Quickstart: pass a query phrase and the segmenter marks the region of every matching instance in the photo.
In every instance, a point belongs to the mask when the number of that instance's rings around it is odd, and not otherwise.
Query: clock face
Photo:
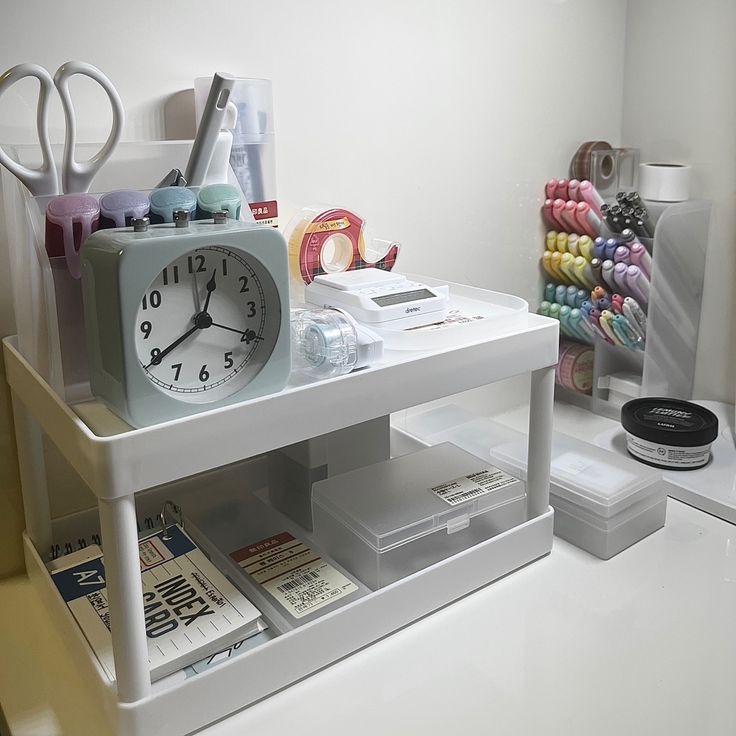
[[[246,253],[216,244],[186,253],[172,262],[157,275],[143,295],[138,309],[135,327],[135,346],[138,360],[147,378],[166,395],[185,402],[204,403],[218,401],[245,387],[260,371],[268,360],[277,341],[281,318],[281,303],[275,283],[261,263]]]

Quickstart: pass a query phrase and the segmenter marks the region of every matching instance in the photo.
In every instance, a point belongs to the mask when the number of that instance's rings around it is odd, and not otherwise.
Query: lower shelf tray
[[[28,537],[24,535],[26,566],[30,578],[42,597],[50,616],[59,622],[78,667],[104,702],[115,733],[139,736],[183,736],[248,706],[347,656],[458,599],[549,553],[552,547],[553,531],[553,510],[549,507],[545,513],[512,529],[357,600],[191,677],[178,673],[154,683],[151,696],[133,703],[122,704],[56,589],[41,558]]]

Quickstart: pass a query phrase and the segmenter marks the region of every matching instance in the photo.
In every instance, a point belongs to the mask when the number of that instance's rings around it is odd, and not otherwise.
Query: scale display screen
[[[420,290],[409,291],[386,295],[378,297],[372,299],[373,302],[382,307],[395,305],[418,300],[433,298],[437,295],[427,289],[418,289]]]

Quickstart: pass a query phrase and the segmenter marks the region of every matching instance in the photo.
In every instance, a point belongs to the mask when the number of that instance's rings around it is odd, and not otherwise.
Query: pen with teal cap
[[[616,314],[613,318],[614,329],[618,330],[620,334],[623,334],[629,345],[632,349],[645,350],[644,342],[636,331],[632,327],[625,316],[621,314]]]
[[[566,305],[560,307],[559,314],[559,319],[562,331],[567,334],[567,335],[576,339],[580,339],[580,336],[570,324],[569,319],[571,308]]]
[[[233,185],[224,183],[216,183],[201,188],[197,195],[198,219],[211,219],[214,212],[223,211],[227,212],[228,218],[238,220],[240,216],[242,199],[239,189]]]
[[[581,288],[577,290],[575,297],[575,302],[574,307],[580,308],[585,301],[589,299],[590,292],[585,289]]]
[[[593,302],[588,299],[584,300],[580,307],[583,312],[587,315],[591,312],[591,310],[595,308]]]
[[[586,317],[579,308],[573,308],[570,313],[568,320],[571,326],[581,337],[584,341],[592,344],[594,340],[594,334],[593,329],[588,322]]]
[[[549,302],[554,301],[555,295],[556,284],[552,283],[553,282],[549,282],[545,285],[544,294],[544,299]]]
[[[564,305],[566,302],[567,286],[561,284],[556,287],[555,292],[554,302],[560,305]]]
[[[577,306],[575,302],[576,297],[578,290],[577,286],[571,285],[567,287],[566,292],[565,303],[572,308]]]

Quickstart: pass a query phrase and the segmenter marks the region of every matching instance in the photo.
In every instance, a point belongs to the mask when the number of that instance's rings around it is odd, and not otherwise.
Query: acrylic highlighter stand
[[[692,397],[712,203],[705,200],[691,200],[669,205],[646,204],[656,220],[655,238],[642,240],[652,254],[652,269],[645,352],[634,351],[607,343],[596,337],[592,396],[588,397],[557,386],[556,393],[559,398],[618,421],[622,404],[640,396],[664,396],[687,399]],[[603,233],[604,238],[617,236]]]
[[[149,736],[180,735],[195,731],[271,694],[455,600],[547,554],[552,548],[553,512],[549,505],[549,476],[555,365],[558,347],[558,323],[529,312],[524,300],[451,284],[451,299],[482,299],[496,317],[483,331],[460,331],[451,343],[404,351],[388,350],[382,363],[353,374],[302,385],[292,385],[277,393],[142,429],[129,427],[94,399],[64,399],[18,347],[25,341],[19,336],[3,340],[15,422],[26,523],[24,545],[28,575],[44,600],[45,608],[63,634],[80,675],[98,695],[117,734]],[[172,676],[150,683],[139,564],[137,519],[162,496],[177,501],[186,490],[193,504],[215,512],[253,483],[254,464],[243,462],[268,451],[379,419],[400,410],[517,375],[531,373],[526,521],[513,528],[343,606],[193,676]],[[104,553],[116,678],[109,681],[51,579],[46,567],[52,548],[68,537],[89,536],[95,510],[54,520],[50,513],[49,495],[58,492],[55,475],[46,472],[44,442],[52,443],[95,496]],[[41,278],[30,306],[54,323]],[[123,152],[134,159],[144,155],[132,144]],[[51,346],[49,355],[52,367],[60,358]],[[209,539],[195,539],[207,553]]]

